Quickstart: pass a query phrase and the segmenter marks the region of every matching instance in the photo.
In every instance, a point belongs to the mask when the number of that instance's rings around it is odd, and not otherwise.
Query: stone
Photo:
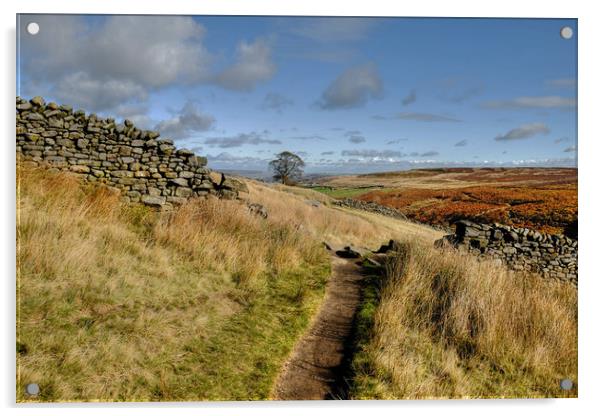
[[[166,154],[170,154],[173,152],[174,148],[172,145],[166,144],[160,144],[159,147],[160,152]]]
[[[31,104],[37,107],[41,107],[44,106],[45,102],[45,100],[40,96],[34,96],[30,101]]]
[[[180,171],[178,175],[181,178],[185,178],[187,179],[192,178],[194,177],[194,173],[189,171]]]
[[[161,196],[160,196],[143,195],[141,198],[141,202],[146,205],[154,207],[161,207],[166,202],[166,198]]]
[[[90,172],[90,168],[88,166],[80,165],[72,165],[70,168],[71,171],[78,173],[88,173]]]
[[[77,147],[81,149],[87,147],[89,143],[89,140],[85,139],[81,139],[77,140]]]
[[[260,216],[261,218],[266,219],[268,218],[268,212],[266,208],[262,205],[257,203],[252,203],[247,205],[250,213],[254,215]]]
[[[338,256],[344,258],[360,258],[361,254],[357,250],[350,246],[346,246],[342,250],[338,250],[334,253]]]
[[[180,187],[187,187],[188,185],[188,180],[187,180],[183,178],[172,178],[174,179],[170,179],[169,183],[176,185]]]
[[[16,106],[17,110],[22,111],[28,110],[32,109],[33,106],[32,105],[30,102],[27,102],[19,104]]]
[[[33,121],[43,121],[45,122],[46,120],[43,115],[42,115],[38,113],[29,113],[24,117],[28,120]]]
[[[192,196],[193,192],[194,191],[190,188],[186,187],[177,187],[175,191],[175,196],[180,197],[188,198],[188,197]]]
[[[182,149],[178,149],[176,152],[176,155],[183,157],[193,156],[195,154],[191,150],[183,148]]]
[[[131,142],[131,146],[134,147],[143,147],[145,145],[145,141],[141,140],[134,140]]]

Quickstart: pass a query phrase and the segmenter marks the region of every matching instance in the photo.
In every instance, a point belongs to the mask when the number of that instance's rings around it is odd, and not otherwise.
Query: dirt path
[[[346,386],[342,378],[344,370],[346,354],[345,348],[350,346],[354,316],[361,300],[361,282],[363,278],[360,266],[356,265],[353,259],[342,259],[333,255],[332,260],[332,276],[327,286],[324,302],[309,330],[298,342],[290,358],[284,366],[275,386],[273,396],[274,400],[313,400],[345,398]]]

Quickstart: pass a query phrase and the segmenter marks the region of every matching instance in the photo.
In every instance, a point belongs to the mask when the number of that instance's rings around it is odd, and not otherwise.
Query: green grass
[[[271,279],[264,293],[256,298],[242,311],[234,316],[207,340],[192,342],[183,347],[189,352],[182,364],[186,371],[167,381],[155,398],[162,400],[264,400],[269,398],[269,394],[276,376],[298,337],[305,328],[322,297],[329,270],[325,265],[319,265]]]

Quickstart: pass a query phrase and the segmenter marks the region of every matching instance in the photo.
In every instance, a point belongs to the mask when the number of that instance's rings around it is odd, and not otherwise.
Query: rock
[[[31,104],[37,107],[43,107],[45,103],[45,100],[40,96],[34,96],[30,101]]]
[[[169,180],[169,183],[172,184],[176,185],[180,187],[188,187],[188,180],[183,178],[174,178]]]
[[[247,205],[250,212],[252,214],[259,216],[264,219],[268,219],[268,212],[266,208],[262,205],[257,203],[251,203]]]
[[[317,200],[307,200],[304,202],[311,206],[317,208],[321,206],[321,202]]]
[[[361,256],[360,252],[350,246],[346,246],[342,250],[338,250],[334,253],[338,256],[344,258],[360,258]]]
[[[188,198],[188,197],[192,196],[193,192],[191,188],[185,187],[177,187],[175,191],[175,195],[178,197]]]
[[[210,172],[209,176],[212,182],[217,186],[221,186],[222,182],[224,181],[225,177],[223,174],[224,173],[218,172],[213,171],[211,172]]]
[[[16,106],[17,110],[22,111],[28,110],[32,109],[33,106],[32,105],[30,102],[24,102],[26,103],[19,104]]]
[[[178,175],[179,177],[189,179],[194,177],[194,173],[189,171],[180,171]]]
[[[76,173],[88,173],[90,172],[90,168],[88,166],[78,165],[72,165],[70,168],[70,170]]]
[[[166,198],[161,196],[160,196],[143,195],[141,198],[141,202],[145,204],[146,205],[154,207],[161,207],[166,202]]]
[[[241,193],[247,193],[248,191],[248,187],[243,181],[231,178],[227,177],[229,178],[225,178],[221,185],[222,188],[227,188],[235,191]]]
[[[179,149],[176,151],[176,155],[183,157],[193,156],[194,154],[195,153],[187,149],[183,148],[184,149]]]
[[[25,117],[27,120],[32,121],[39,121],[46,122],[46,120],[43,115],[42,115],[38,113],[28,113]]]

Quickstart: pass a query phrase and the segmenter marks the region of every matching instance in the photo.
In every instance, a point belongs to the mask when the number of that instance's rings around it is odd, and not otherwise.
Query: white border
[[[496,2],[461,0],[445,1],[423,0],[404,3],[380,0],[352,3],[348,0],[306,0],[294,2],[271,0],[206,1],[116,2],[104,0],[88,0],[76,2],[65,0],[34,0],[5,2],[0,3],[3,39],[2,79],[5,95],[0,102],[3,131],[1,162],[2,228],[4,232],[2,255],[4,270],[1,307],[2,315],[1,328],[2,368],[0,386],[1,404],[9,415],[80,415],[84,412],[91,415],[105,415],[109,406],[114,413],[126,414],[162,415],[166,413],[195,414],[229,414],[243,410],[252,414],[328,414],[337,410],[353,415],[364,415],[371,410],[389,414],[409,413],[457,415],[482,414],[507,416],[508,413],[587,414],[598,412],[602,407],[600,356],[602,352],[600,331],[601,303],[599,299],[602,279],[596,259],[600,247],[596,232],[600,230],[600,154],[600,122],[602,107],[598,102],[602,69],[599,48],[602,23],[595,9],[595,2],[557,1],[528,2],[524,0],[507,0]],[[15,278],[15,213],[14,138],[15,46],[15,13],[43,13],[214,14],[394,16],[493,17],[560,17],[579,18],[579,166],[580,226],[579,353],[579,400],[511,400],[380,402],[246,403],[87,405],[15,406],[15,327],[14,302]]]

